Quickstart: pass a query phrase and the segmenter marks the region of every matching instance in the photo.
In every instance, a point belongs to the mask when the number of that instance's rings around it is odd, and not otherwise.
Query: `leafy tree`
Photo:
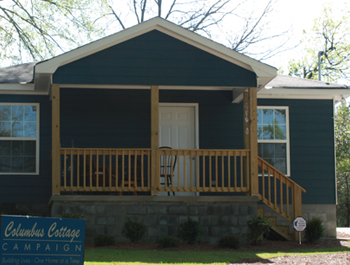
[[[274,55],[277,50],[270,46],[264,49],[257,49],[257,45],[271,39],[275,39],[280,44],[279,38],[283,37],[286,32],[282,32],[278,34],[271,34],[273,27],[270,23],[270,16],[279,0],[242,0],[170,0],[166,1],[160,0],[24,0],[0,0],[0,54],[1,66],[26,62],[46,59],[101,37],[121,30],[157,16],[161,17],[190,30],[214,39],[219,42],[226,42],[226,46],[248,55],[265,59]],[[219,39],[215,32],[220,36],[229,36],[227,40]],[[234,22],[234,32],[229,32],[228,25],[230,29]],[[251,53],[251,48],[259,52]]]
[[[350,227],[350,106],[345,104],[341,104],[337,109],[335,117],[335,134],[336,156],[337,186],[338,197],[337,214],[337,220],[338,226],[345,226]]]
[[[304,56],[300,59],[292,59],[289,63],[288,67],[289,71],[289,75],[297,76],[310,79],[318,80],[318,54],[320,51],[322,80],[331,82],[335,82],[340,79],[345,79],[349,80],[350,76],[350,13],[345,5],[340,15],[335,13],[329,5],[324,7],[324,10],[322,16],[315,20],[314,26],[311,31],[304,31],[305,38],[303,42],[307,45],[305,47]]]
[[[3,64],[16,63],[20,63],[28,61],[46,59],[90,41],[98,36],[103,36],[102,27],[93,22],[107,9],[103,1],[82,0],[6,0],[0,2],[0,60]]]

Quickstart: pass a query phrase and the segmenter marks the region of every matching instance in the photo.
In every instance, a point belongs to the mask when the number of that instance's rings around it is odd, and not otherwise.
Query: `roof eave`
[[[277,97],[281,98],[285,97],[288,98],[286,97],[312,98],[318,99],[325,98],[332,98],[338,100],[345,98],[350,97],[350,89],[327,89],[321,88],[323,89],[306,88],[302,89],[298,88],[292,88],[294,89],[288,88],[289,89],[283,88],[274,88],[270,89],[262,88],[258,93],[259,96],[272,97],[270,98]]]

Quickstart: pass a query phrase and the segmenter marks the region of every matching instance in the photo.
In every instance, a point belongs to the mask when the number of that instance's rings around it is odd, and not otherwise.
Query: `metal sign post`
[[[295,230],[299,232],[299,244],[301,244],[301,232],[305,230],[306,226],[306,220],[302,217],[297,217],[293,222],[293,226]]]

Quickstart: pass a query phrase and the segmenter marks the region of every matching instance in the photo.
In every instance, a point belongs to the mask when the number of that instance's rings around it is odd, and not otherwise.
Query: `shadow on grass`
[[[173,263],[180,264],[184,263],[205,264],[221,263],[223,264],[234,263],[238,264],[243,263],[250,263],[259,262],[268,264],[272,262],[268,259],[277,256],[284,256],[290,254],[320,254],[327,253],[348,252],[350,248],[341,246],[340,241],[338,246],[315,248],[299,247],[294,249],[256,250],[239,249],[241,250],[222,249],[201,251],[189,250],[163,250],[159,249],[149,250],[132,250],[96,248],[97,249],[87,249],[85,252],[85,262],[94,263],[104,262],[120,264],[121,263],[150,263],[154,264],[167,263]]]

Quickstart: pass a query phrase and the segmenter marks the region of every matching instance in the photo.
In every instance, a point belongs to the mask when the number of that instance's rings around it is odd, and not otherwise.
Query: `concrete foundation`
[[[87,221],[86,230],[86,237],[88,241],[92,242],[94,237],[100,234],[107,234],[115,236],[116,240],[120,242],[128,240],[121,235],[122,228],[126,219],[129,218],[143,222],[147,227],[147,232],[146,237],[141,241],[146,242],[156,242],[161,237],[169,235],[173,236],[177,235],[180,224],[184,222],[190,217],[198,221],[203,228],[202,241],[215,244],[220,237],[230,234],[237,236],[242,243],[246,243],[244,235],[247,225],[247,221],[251,218],[257,215],[257,198],[248,196],[240,197],[211,197],[207,196],[191,197],[129,196],[64,196],[53,196],[51,199],[51,217],[61,217],[62,212],[71,213],[78,213],[84,215]]]

